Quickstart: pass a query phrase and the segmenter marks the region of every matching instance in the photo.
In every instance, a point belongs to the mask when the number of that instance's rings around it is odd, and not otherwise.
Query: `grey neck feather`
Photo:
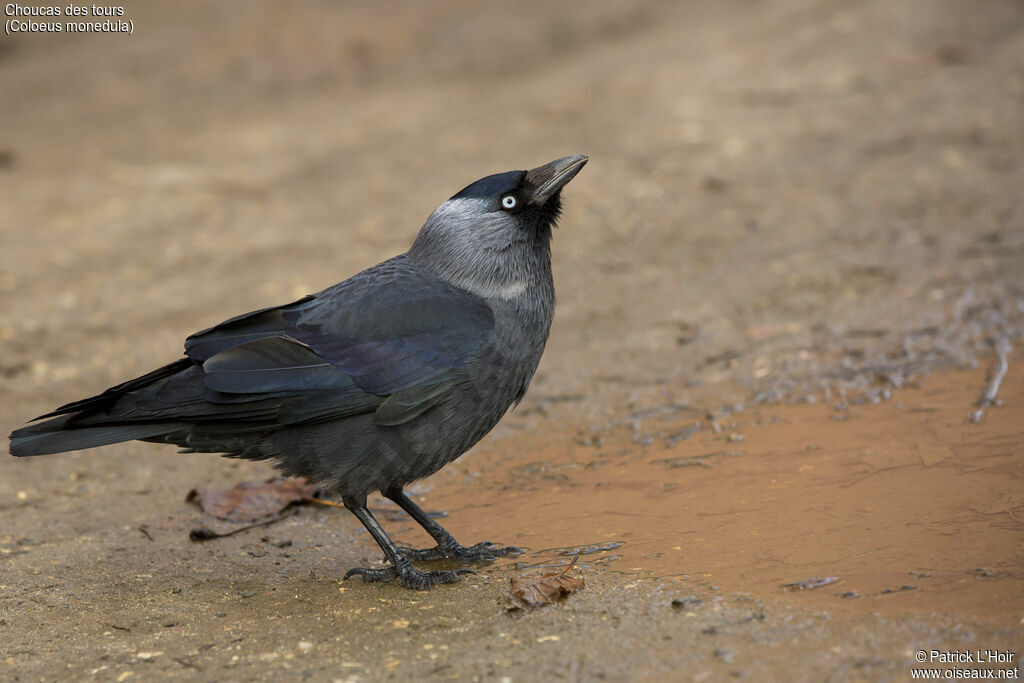
[[[421,267],[451,283],[486,299],[515,300],[537,287],[551,288],[550,245],[550,227],[545,225],[541,231],[523,230],[516,217],[500,211],[486,212],[486,199],[460,198],[447,201],[430,215],[408,253],[409,257]]]

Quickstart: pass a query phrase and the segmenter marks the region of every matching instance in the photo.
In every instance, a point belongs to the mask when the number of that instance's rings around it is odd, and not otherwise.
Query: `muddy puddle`
[[[999,393],[1004,404],[988,408],[979,424],[968,421],[986,379],[985,370],[942,372],[903,389],[889,402],[838,409],[828,405],[761,406],[718,419],[717,432],[679,410],[651,410],[648,417],[570,441],[518,442],[515,458],[493,449],[475,454],[464,473],[436,477],[421,499],[431,508],[449,511],[446,526],[467,543],[487,539],[528,548],[523,556],[491,568],[502,573],[515,567],[563,566],[578,553],[580,565],[689,584],[696,590],[713,590],[839,611],[935,612],[1000,621],[1020,616],[1024,600],[1024,447],[1021,430],[1024,378],[1020,363],[1012,364]],[[693,435],[677,440],[656,439],[638,449],[635,434],[655,429],[659,435],[684,433],[689,428]],[[395,532],[416,537],[408,526]]]

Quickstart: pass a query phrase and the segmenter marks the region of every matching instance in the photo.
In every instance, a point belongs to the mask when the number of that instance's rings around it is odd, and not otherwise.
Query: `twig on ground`
[[[968,416],[968,421],[974,423],[980,422],[984,415],[985,409],[992,405],[998,405],[997,392],[1008,370],[1008,355],[1012,349],[1011,345],[1004,337],[993,342],[994,350],[996,357],[989,375],[988,382],[977,403],[978,408]]]

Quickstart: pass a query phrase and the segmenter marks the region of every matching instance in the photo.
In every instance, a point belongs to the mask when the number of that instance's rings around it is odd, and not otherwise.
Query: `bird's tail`
[[[23,427],[11,433],[10,453],[14,456],[33,456],[85,449],[126,441],[156,437],[174,432],[182,425],[168,421],[124,420],[124,411],[112,412],[122,399],[184,371],[193,366],[193,362],[186,357],[144,375],[109,389],[98,395],[70,403],[36,419],[45,421]]]
[[[176,425],[166,423],[130,424],[74,427],[68,424],[72,420],[67,415],[17,429],[10,434],[10,454],[14,456],[33,456],[85,449],[126,441],[155,437],[173,431]]]

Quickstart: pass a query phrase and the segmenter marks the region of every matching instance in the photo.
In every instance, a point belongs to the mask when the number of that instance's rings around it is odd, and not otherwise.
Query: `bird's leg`
[[[409,559],[403,555],[400,549],[390,538],[366,507],[365,497],[361,500],[343,499],[345,505],[363,524],[383,550],[391,566],[381,569],[353,568],[346,574],[345,579],[360,574],[365,582],[390,581],[397,578],[404,587],[420,590],[424,590],[435,584],[458,582],[462,574],[473,573],[470,569],[461,568],[456,570],[424,572],[414,569]]]
[[[445,558],[465,562],[491,561],[503,556],[522,553],[521,549],[514,547],[499,547],[489,542],[482,542],[469,547],[460,545],[455,538],[435,521],[399,488],[382,491],[383,495],[397,504],[406,512],[434,538],[438,545],[434,548],[422,549],[399,547],[399,551],[409,560],[435,560]]]

